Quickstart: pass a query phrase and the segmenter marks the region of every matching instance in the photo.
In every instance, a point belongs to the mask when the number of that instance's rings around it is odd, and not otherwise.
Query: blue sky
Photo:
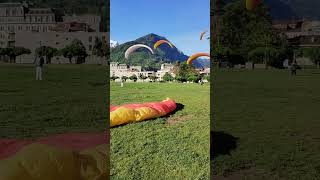
[[[210,33],[210,0],[110,0],[110,19],[111,39],[122,43],[133,40],[150,33],[154,33],[165,37],[175,45],[179,49],[187,55],[190,55],[197,52],[210,52],[210,42],[205,38],[201,42],[199,39],[200,33],[206,30],[208,31],[205,37],[207,37]]]

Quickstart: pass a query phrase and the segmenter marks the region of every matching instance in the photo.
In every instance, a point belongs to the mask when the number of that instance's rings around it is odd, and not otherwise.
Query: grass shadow
[[[230,155],[230,152],[235,149],[237,148],[237,141],[240,139],[224,132],[218,131],[219,132],[210,131],[210,159],[212,159],[220,155]]]
[[[184,105],[180,103],[176,103],[176,109],[170,113],[163,117],[169,117],[174,114],[178,112],[179,111],[183,110],[184,109]]]

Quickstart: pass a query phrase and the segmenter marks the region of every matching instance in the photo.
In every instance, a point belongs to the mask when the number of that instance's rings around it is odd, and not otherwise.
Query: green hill
[[[143,49],[139,49],[131,55],[129,60],[124,58],[125,51],[131,46],[135,44],[144,44],[152,48],[155,43],[159,40],[169,40],[164,37],[152,33],[145,36],[139,38],[133,41],[127,42],[123,44],[117,46],[111,49],[111,53],[110,55],[111,61],[123,63],[133,65],[140,65],[146,70],[152,70],[159,69],[161,64],[166,62],[167,63],[184,62],[188,59],[188,56],[184,54],[178,49],[176,47],[172,48],[170,46],[164,45],[159,46],[153,55],[147,50]],[[209,60],[198,60],[194,62],[194,66],[199,67],[209,67]]]

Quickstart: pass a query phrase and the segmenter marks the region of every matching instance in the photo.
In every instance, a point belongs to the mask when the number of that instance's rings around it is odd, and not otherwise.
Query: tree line
[[[74,39],[70,44],[59,50],[59,49],[49,46],[41,46],[35,49],[35,55],[39,55],[45,57],[46,57],[46,64],[50,64],[53,57],[58,56],[62,56],[69,59],[69,63],[72,64],[72,59],[75,59],[75,63],[78,64],[85,63],[85,60],[88,55],[88,54],[85,47],[81,41],[77,39]],[[8,47],[6,48],[1,48],[0,51],[0,56],[5,56],[9,57],[9,63],[16,63],[16,57],[26,54],[30,54],[32,50],[22,47]],[[109,51],[108,45],[106,41],[96,37],[95,39],[95,43],[92,50],[92,54],[97,56],[100,57],[106,57]]]

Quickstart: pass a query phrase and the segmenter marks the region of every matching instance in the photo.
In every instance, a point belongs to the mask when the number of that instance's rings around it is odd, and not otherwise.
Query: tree
[[[185,63],[184,63],[180,64],[180,65],[176,67],[175,71],[176,71],[175,73],[176,75],[175,79],[179,82],[184,82],[188,81],[189,76],[194,75],[194,76],[198,76],[198,72],[194,69],[192,65],[189,65]]]
[[[319,69],[320,67],[320,48],[306,48],[303,53],[308,57],[316,64]]]
[[[97,56],[100,57],[106,57],[108,54],[109,50],[108,45],[105,39],[102,40],[97,37],[95,39],[95,44],[93,48],[92,54]]]
[[[133,75],[129,77],[129,79],[134,81],[135,82],[136,82],[138,78],[137,77],[134,73]]]
[[[154,83],[158,78],[158,77],[153,75],[153,76],[148,77],[150,78],[150,81],[151,79]]]
[[[51,64],[51,61],[52,57],[56,56],[57,54],[58,56],[58,50],[55,48],[48,46],[42,46],[40,47],[35,50],[36,54],[41,56],[45,56],[47,61],[46,62],[47,64]]]
[[[262,47],[271,46],[273,42],[274,37],[272,30],[272,25],[270,13],[266,6],[263,4],[257,7],[255,11],[247,11],[245,7],[245,1],[235,1],[226,5],[224,14],[222,15],[221,32],[221,45],[232,50],[235,56],[242,56],[243,59],[247,59],[248,53],[257,47]]]
[[[60,50],[60,54],[64,56],[64,57],[69,59],[69,63],[72,64],[73,52],[70,46],[68,46],[64,47],[64,48]]]
[[[110,77],[111,80],[114,81],[120,77],[118,77],[113,75],[113,76]]]
[[[168,82],[169,81],[173,81],[174,79],[167,71],[163,77],[163,80]]]
[[[9,56],[10,60],[8,61],[11,63],[16,63],[16,57],[24,54],[29,54],[32,52],[28,49],[23,47],[9,47],[5,48],[1,50],[1,54],[4,55]]]
[[[72,58],[76,57],[76,64],[84,63],[85,61],[85,59],[88,55],[85,48],[83,44],[80,40],[76,39],[74,39],[71,43],[61,50],[61,53],[64,57],[69,59],[70,64],[72,64]]]
[[[120,79],[123,79],[126,83],[126,80],[129,78],[126,76],[122,76],[122,78]]]
[[[143,80],[144,83],[144,80],[148,78],[149,77],[147,77],[142,74],[140,74],[139,78]]]

